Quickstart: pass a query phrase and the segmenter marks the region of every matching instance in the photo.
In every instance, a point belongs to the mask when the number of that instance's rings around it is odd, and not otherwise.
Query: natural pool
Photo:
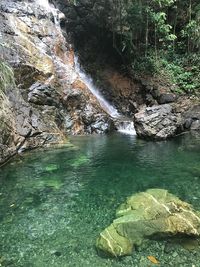
[[[200,266],[200,246],[197,240],[152,240],[139,249],[131,256],[118,259],[101,258],[97,253],[94,246],[96,238],[101,231],[112,222],[117,207],[131,194],[151,188],[165,188],[185,201],[193,204],[195,208],[200,210],[200,135],[189,134],[164,142],[149,142],[138,139],[134,136],[115,134],[110,136],[74,137],[70,139],[73,146],[45,151],[35,151],[24,155],[22,159],[16,159],[0,169],[0,266],[25,267],[102,267],[106,266],[121,267],[128,266],[141,267],[154,266],[147,258],[150,254],[160,261],[160,266],[184,266],[196,267]]]

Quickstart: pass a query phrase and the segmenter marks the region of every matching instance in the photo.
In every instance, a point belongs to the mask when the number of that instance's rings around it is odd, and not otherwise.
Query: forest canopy
[[[199,88],[200,80],[198,79],[200,66],[199,60],[200,44],[200,5],[199,0],[131,0],[113,0],[111,10],[112,8],[113,46],[124,59],[127,63],[131,65],[133,69],[144,71],[150,70],[153,74],[164,68],[166,72],[170,75],[172,80],[180,86],[180,90],[195,93]]]

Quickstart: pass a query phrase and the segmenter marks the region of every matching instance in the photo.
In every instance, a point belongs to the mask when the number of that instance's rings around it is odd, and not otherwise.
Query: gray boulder
[[[137,113],[135,115],[135,128],[138,135],[139,136],[147,138],[159,140],[163,140],[169,137],[176,135],[180,126],[181,126],[181,117],[179,113],[174,113],[171,105],[169,104],[164,104],[164,105],[149,107],[144,108]]]
[[[159,104],[164,104],[174,102],[177,98],[177,96],[171,93],[163,93],[159,96],[158,101]]]
[[[184,121],[184,125],[185,129],[198,130],[200,130],[200,105],[195,105],[184,114],[183,113]]]

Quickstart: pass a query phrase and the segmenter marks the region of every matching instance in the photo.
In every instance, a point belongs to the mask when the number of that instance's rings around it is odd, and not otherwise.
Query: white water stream
[[[111,117],[115,118],[119,118],[120,116],[120,115],[116,109],[106,101],[99,91],[97,87],[95,86],[92,78],[87,74],[84,71],[81,67],[79,62],[78,59],[77,55],[75,55],[74,59],[75,65],[75,69],[81,79],[87,86],[90,91],[98,100],[101,106]]]
[[[92,94],[96,97],[99,102],[101,106],[110,116],[116,120],[118,125],[117,129],[118,131],[123,133],[132,135],[136,135],[136,134],[133,121],[129,119],[125,118],[118,112],[116,108],[111,105],[101,94],[99,90],[95,85],[92,78],[82,69],[77,57],[75,54],[74,61],[75,65],[75,69],[80,78],[86,85]],[[59,18],[59,10],[55,8],[52,4],[50,4],[48,0],[35,0],[37,4],[41,6],[46,9],[48,13],[52,13],[54,20],[56,26],[59,27],[61,33]]]
[[[55,8],[53,4],[50,4],[48,0],[35,0],[36,4],[44,8],[48,13],[52,13],[52,14],[54,18],[54,22],[56,26],[59,26],[60,23],[59,14],[60,13],[58,9]]]
[[[111,105],[101,94],[99,90],[94,84],[93,79],[87,74],[85,72],[81,67],[77,56],[75,56],[75,69],[81,79],[87,86],[90,91],[98,100],[102,108],[113,118],[117,121],[119,121],[118,126],[118,131],[123,133],[132,135],[136,135],[136,134],[133,121],[129,120],[119,113],[116,108]]]

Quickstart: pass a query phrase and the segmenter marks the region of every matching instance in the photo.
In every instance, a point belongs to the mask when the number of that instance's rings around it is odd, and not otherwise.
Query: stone
[[[200,130],[200,120],[194,120],[191,125],[191,130]]]
[[[146,94],[145,99],[147,105],[149,106],[153,106],[156,102],[151,94]]]
[[[191,126],[193,121],[191,120],[193,119],[189,118],[185,120],[184,127],[186,129],[190,129]]]
[[[40,83],[41,82],[36,82],[29,88],[28,99],[29,102],[39,105],[59,106],[59,103],[60,97],[57,91],[52,87],[48,85]]]
[[[183,112],[184,128],[187,130],[198,130],[199,132],[200,128],[200,105],[198,104],[197,104],[193,106],[188,110],[184,113]]]
[[[155,88],[151,91],[151,95],[152,95],[154,99],[158,99],[160,95],[160,93],[159,89]]]
[[[181,117],[179,113],[174,113],[171,105],[169,104],[166,104],[157,106],[149,107],[145,107],[135,114],[134,120],[135,124],[135,128],[138,136],[140,136],[146,138],[159,140],[163,140],[173,136],[177,134],[178,130],[182,123]]]
[[[1,87],[0,89],[0,107],[1,105],[0,114],[0,163],[4,163],[10,157],[15,154],[17,137],[15,133],[15,126],[14,115],[11,110],[11,107],[7,98],[3,92],[1,92]]]
[[[158,101],[159,104],[164,104],[174,102],[177,98],[178,97],[174,94],[170,93],[163,93],[159,96]]]
[[[186,235],[196,237],[200,236],[200,211],[195,211],[191,205],[181,200],[166,190],[162,189],[150,189],[145,192],[135,194],[128,198],[118,209],[116,213],[116,218],[111,225],[101,232],[96,242],[96,248],[110,256],[117,257],[128,255],[131,255],[134,248],[141,245],[146,239],[154,237],[169,237],[179,235]]]

